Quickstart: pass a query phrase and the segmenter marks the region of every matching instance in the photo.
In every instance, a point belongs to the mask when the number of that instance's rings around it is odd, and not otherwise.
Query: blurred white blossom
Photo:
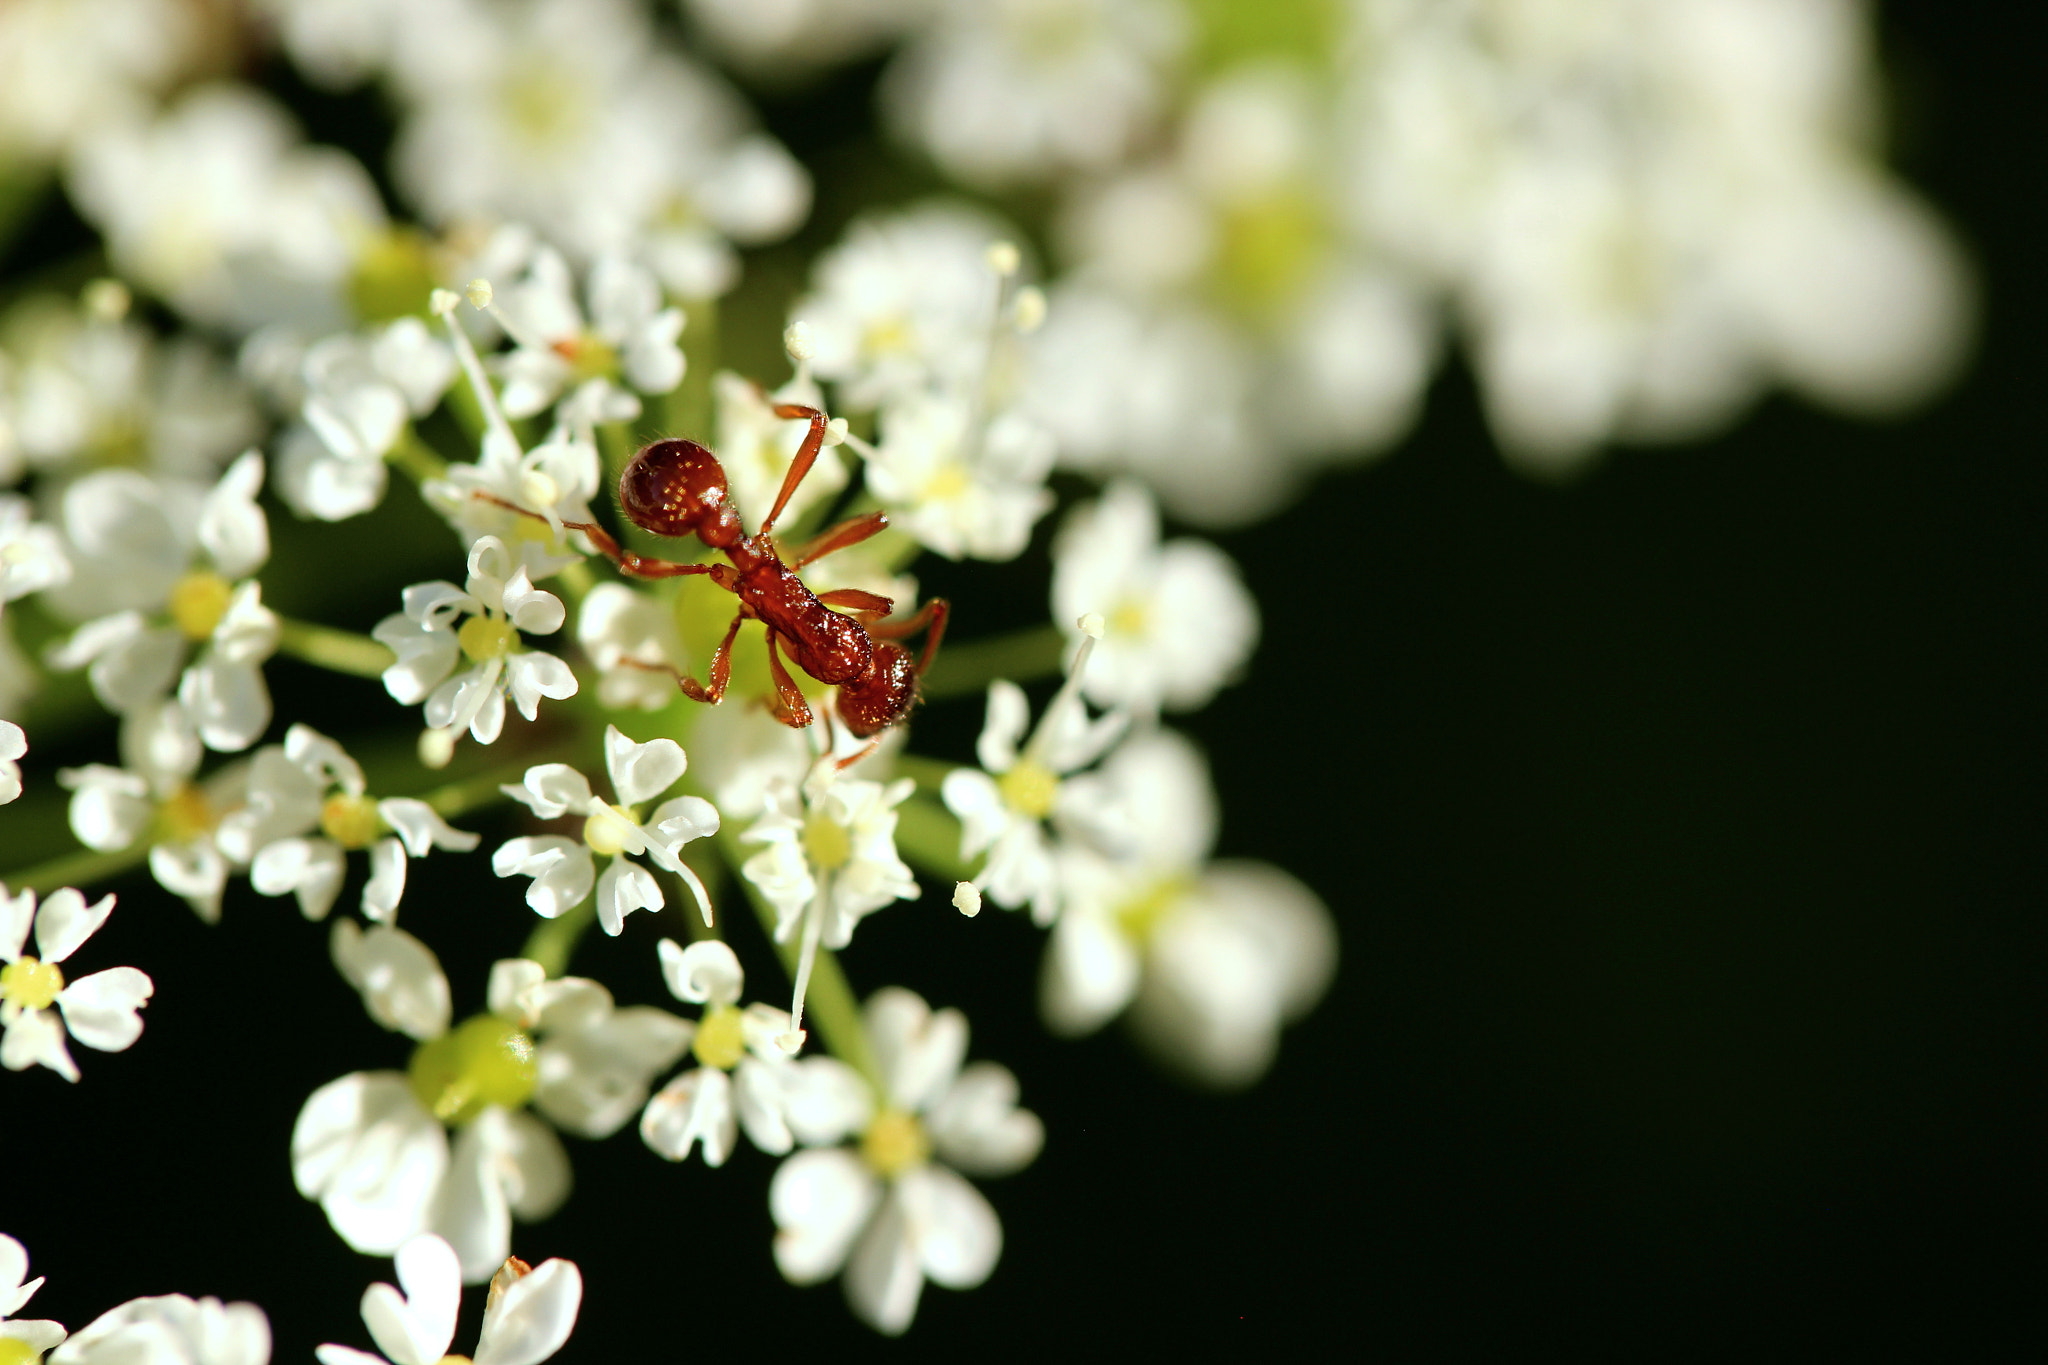
[[[80,1076],[65,1044],[65,1034],[98,1051],[122,1051],[134,1043],[143,1029],[138,1013],[154,992],[148,975],[133,967],[110,968],[67,982],[60,965],[104,924],[115,904],[112,894],[88,905],[80,891],[67,887],[54,892],[38,907],[35,891],[26,889],[12,896],[0,885],[0,988],[0,1065],[15,1072],[40,1064],[75,1082]],[[25,951],[32,923],[35,931],[35,955]]]

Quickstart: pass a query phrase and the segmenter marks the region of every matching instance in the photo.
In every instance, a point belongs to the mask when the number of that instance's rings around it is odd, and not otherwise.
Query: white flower
[[[269,96],[247,85],[216,82],[192,87],[156,119],[118,125],[89,140],[72,158],[66,182],[72,201],[106,239],[108,254],[122,276],[138,282],[197,321],[248,330],[266,323],[289,322],[311,336],[334,331],[350,318],[345,293],[360,244],[381,238],[387,218],[375,187],[364,167],[338,148],[306,145],[289,114]]]
[[[863,408],[936,382],[967,391],[984,383],[1002,283],[989,266],[989,246],[1017,236],[994,218],[957,204],[938,202],[891,215],[857,219],[840,242],[820,255],[813,268],[813,289],[790,312],[808,325],[815,349],[812,363],[817,377],[834,382],[843,405]]]
[[[89,848],[104,852],[125,849],[146,838],[150,843],[149,866],[159,885],[186,900],[204,921],[217,922],[230,866],[216,839],[223,815],[243,804],[247,767],[231,764],[201,784],[193,780],[203,752],[195,725],[180,702],[171,699],[141,706],[122,718],[121,746],[125,767],[96,764],[57,772],[59,785],[73,791],[68,814],[73,834]]]
[[[578,643],[600,671],[597,692],[600,703],[610,709],[659,710],[671,704],[679,693],[668,668],[680,668],[684,655],[671,604],[622,583],[606,582],[594,586],[584,598],[576,627]]]
[[[1139,716],[1200,707],[1239,672],[1255,646],[1259,627],[1257,607],[1230,558],[1209,542],[1187,538],[1160,545],[1157,510],[1142,486],[1123,480],[1109,487],[1100,501],[1074,510],[1053,542],[1053,612],[1072,640],[1082,634],[1075,622],[1086,613],[1101,614],[1106,630],[1082,688],[1099,705],[1126,707]]]
[[[304,725],[293,725],[281,745],[264,746],[252,756],[243,805],[221,817],[215,841],[232,863],[249,868],[252,887],[263,895],[295,894],[307,919],[324,919],[340,891],[349,850],[368,849],[371,875],[361,894],[361,911],[368,920],[389,923],[395,918],[406,880],[408,855],[423,858],[434,848],[467,852],[477,846],[479,835],[450,828],[426,802],[410,798],[370,799],[360,767],[332,740]]]
[[[33,1361],[65,1340],[65,1329],[55,1321],[13,1318],[44,1282],[43,1276],[25,1282],[28,1260],[25,1248],[13,1237],[0,1232],[0,1342],[12,1342],[29,1353],[27,1359]]]
[[[953,177],[985,187],[998,187],[1064,170],[1101,170],[1115,163],[1148,129],[1168,93],[1168,76],[1188,38],[1188,18],[1181,6],[1161,0],[956,0],[939,5],[934,21],[918,28],[885,78],[882,107],[900,136],[927,151]]]
[[[534,720],[540,698],[564,699],[577,693],[577,679],[563,662],[549,653],[519,649],[521,630],[543,635],[558,630],[566,618],[560,598],[533,587],[525,566],[514,567],[503,541],[484,535],[469,551],[466,591],[440,580],[411,586],[403,592],[404,613],[384,618],[372,635],[394,651],[398,660],[382,674],[388,692],[403,704],[425,701],[424,716],[429,727],[459,732],[466,728],[478,743],[491,744],[502,731],[507,691],[523,717]],[[459,656],[466,656],[475,666],[452,677]]]
[[[156,475],[210,482],[228,459],[259,437],[262,421],[247,389],[205,342],[189,334],[165,341],[127,315],[125,291],[105,280],[87,286],[82,301],[34,299],[10,309],[0,329],[0,347],[14,363],[11,374],[0,364],[0,406],[9,435],[0,437],[0,482],[7,482],[8,444],[31,467],[53,471],[73,467],[131,467]],[[112,293],[111,308],[93,302]]]
[[[689,1044],[687,1023],[652,1008],[615,1009],[603,986],[577,977],[549,981],[539,964],[514,958],[492,966],[486,1012],[449,1028],[447,983],[432,953],[401,930],[377,924],[365,931],[344,919],[334,927],[336,965],[361,992],[374,1020],[421,1040],[406,1072],[355,1072],[318,1089],[301,1109],[292,1138],[293,1177],[303,1197],[318,1201],[342,1240],[361,1252],[387,1255],[421,1232],[432,1231],[454,1246],[465,1281],[485,1280],[509,1255],[510,1221],[543,1219],[568,1196],[570,1177],[567,1155],[550,1126],[524,1110],[529,1101],[554,1124],[587,1137],[605,1137],[627,1123],[645,1102],[651,1078],[671,1066]]]
[[[787,233],[809,208],[809,186],[802,170],[776,142],[748,130],[744,107],[727,87],[656,40],[642,7],[617,0],[527,0],[506,6],[465,2],[413,9],[394,32],[391,72],[403,114],[393,153],[394,174],[409,198],[436,222],[483,218],[525,221],[583,260],[646,245],[658,272],[685,298],[722,294],[738,276],[732,242],[755,243]]]
[[[941,784],[941,798],[962,822],[961,857],[965,861],[988,855],[973,885],[1002,907],[1014,909],[1029,905],[1034,923],[1045,928],[1059,915],[1060,883],[1054,843],[1048,839],[1045,822],[1086,828],[1085,813],[1074,810],[1074,789],[1061,779],[1096,761],[1126,733],[1129,713],[1115,710],[1091,722],[1078,692],[1095,637],[1088,635],[1064,685],[1048,705],[1037,728],[1020,750],[1019,743],[1030,717],[1023,689],[1003,679],[990,684],[984,728],[976,744],[981,769],[957,768]]]
[[[730,1155],[742,1126],[756,1148],[777,1156],[790,1151],[794,1141],[785,1112],[794,1067],[779,1043],[792,1028],[789,1014],[761,1002],[738,1008],[744,985],[743,970],[731,949],[718,940],[699,941],[685,949],[666,937],[657,943],[664,979],[676,998],[707,1006],[690,1039],[699,1066],[674,1078],[649,1100],[641,1116],[640,1133],[650,1148],[672,1161],[683,1161],[700,1142],[706,1165],[720,1167]]]
[[[24,788],[18,760],[24,756],[28,748],[24,732],[20,726],[10,721],[0,720],[0,804],[6,804],[18,798]]]
[[[1120,835],[1111,853],[1069,843],[1060,855],[1063,907],[1044,958],[1041,1001],[1053,1031],[1071,1036],[1092,1031],[1128,1008],[1141,1038],[1169,1065],[1213,1085],[1238,1086],[1254,1081],[1270,1065],[1282,1027],[1307,1012],[1325,991],[1335,967],[1336,934],[1328,912],[1314,893],[1285,872],[1260,862],[1207,862],[1216,827],[1214,798],[1203,758],[1188,741],[1167,730],[1132,738],[1095,772],[1069,780],[1077,804],[1093,808],[1095,825]]]
[[[263,457],[253,449],[237,459],[210,491],[119,469],[89,474],[64,492],[64,520],[77,568],[71,582],[52,595],[57,606],[78,615],[102,612],[50,652],[50,663],[61,670],[86,666],[95,693],[109,709],[124,714],[159,699],[177,678],[177,694],[207,747],[230,753],[250,746],[270,723],[272,705],[261,667],[277,647],[280,622],[261,602],[260,585],[248,577],[268,559],[268,522],[254,499],[263,479]],[[196,657],[184,667],[187,645],[198,645]]]
[[[453,1340],[460,1303],[461,1271],[455,1252],[441,1237],[421,1233],[397,1249],[393,1266],[399,1287],[379,1282],[364,1293],[361,1316],[384,1357],[348,1347],[325,1343],[314,1350],[320,1365],[440,1365]],[[473,1365],[535,1365],[559,1352],[574,1326],[582,1294],[581,1272],[573,1262],[555,1258],[534,1267],[512,1258],[493,1277]]]
[[[406,316],[365,334],[334,334],[307,347],[298,369],[303,388],[298,405],[309,440],[288,438],[281,446],[277,483],[279,495],[299,514],[333,522],[369,511],[380,502],[387,483],[385,459],[410,422],[434,410],[457,372],[450,348],[430,334],[421,319]]]
[[[773,780],[764,791],[765,812],[740,840],[766,846],[747,860],[740,870],[776,909],[775,939],[783,943],[802,925],[800,957],[791,1006],[793,1041],[800,1042],[804,997],[817,947],[844,948],[860,919],[894,900],[916,898],[919,887],[895,849],[896,807],[912,793],[915,783],[906,777],[888,785],[844,776],[831,755],[817,761],[800,789],[786,779]]]
[[[11,898],[0,884],[0,981],[0,1064],[15,1072],[39,1063],[75,1082],[80,1076],[63,1041],[66,1030],[79,1042],[98,1051],[123,1051],[138,1039],[143,1025],[137,1013],[154,992],[149,976],[131,966],[107,969],[67,983],[58,964],[69,958],[108,918],[115,900],[111,894],[88,906],[82,894],[71,887],[56,891],[38,909],[35,892],[26,889]],[[39,957],[23,951],[33,921]]]
[[[268,1321],[260,1308],[245,1302],[224,1304],[213,1298],[194,1300],[181,1294],[138,1298],[112,1309],[70,1337],[51,1357],[50,1365],[268,1365],[272,1343]]]
[[[26,498],[0,494],[0,605],[69,581],[73,571],[56,528],[33,520],[33,508]]]
[[[922,391],[896,400],[881,408],[878,443],[867,449],[867,489],[892,512],[892,522],[930,549],[950,559],[969,557],[999,561],[1015,558],[1026,547],[1033,526],[1053,504],[1054,496],[1043,486],[1056,454],[1051,436],[1019,413],[1004,413],[983,424],[974,406],[960,397]]]
[[[832,1147],[802,1151],[783,1161],[770,1187],[770,1209],[778,1228],[774,1248],[778,1268],[794,1284],[817,1283],[843,1270],[846,1295],[856,1314],[879,1331],[896,1335],[910,1326],[925,1279],[958,1290],[983,1283],[1001,1253],[1001,1226],[986,1199],[953,1168],[983,1177],[1011,1173],[1033,1160],[1043,1144],[1043,1126],[1032,1112],[1016,1108],[1018,1085],[1009,1070],[988,1062],[962,1068],[967,1042],[967,1021],[956,1009],[933,1012],[915,993],[892,987],[876,992],[865,1008],[866,1029],[880,1072],[879,1098],[832,1058],[814,1058],[802,1065],[809,1073],[844,1073],[836,1128],[859,1139],[858,1148]]]
[[[608,407],[607,420],[630,421],[641,413],[639,401],[617,385],[619,379],[644,394],[672,391],[684,375],[684,358],[677,341],[685,322],[680,308],[663,308],[660,286],[649,272],[616,256],[603,256],[590,270],[586,286],[590,313],[588,323],[578,305],[569,266],[558,252],[544,247],[535,253],[524,276],[497,294],[493,312],[517,345],[500,363],[505,379],[502,401],[508,417],[530,417],[548,408],[569,386],[594,382],[601,387],[591,400]]]
[[[135,118],[153,104],[158,93],[204,55],[202,18],[175,0],[17,0],[0,9],[0,159],[14,164],[53,161],[106,124]]]
[[[687,770],[687,755],[673,740],[662,738],[637,744],[608,724],[605,736],[606,764],[618,805],[596,798],[583,774],[562,763],[529,767],[522,785],[501,788],[544,820],[575,814],[585,815],[580,842],[560,835],[522,836],[506,842],[492,857],[497,876],[526,875],[533,878],[526,900],[542,917],[555,918],[582,902],[596,884],[598,921],[609,935],[620,934],[624,917],[637,909],[660,909],[665,899],[654,878],[632,858],[643,854],[690,885],[708,926],[713,916],[707,891],[679,855],[685,843],[716,833],[720,817],[710,803],[696,796],[679,796],[662,803],[643,821],[637,808],[671,788]],[[595,873],[594,854],[612,858],[601,878]]]

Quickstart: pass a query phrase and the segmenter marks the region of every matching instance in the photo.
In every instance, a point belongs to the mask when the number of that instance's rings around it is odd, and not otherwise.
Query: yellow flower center
[[[956,499],[970,490],[971,480],[965,468],[960,462],[948,461],[925,484],[922,491],[924,499],[929,502],[942,502]]]
[[[886,354],[910,351],[914,340],[914,334],[906,319],[900,315],[891,315],[872,322],[863,333],[863,348],[870,353]]]
[[[322,833],[345,849],[354,850],[365,848],[382,832],[383,826],[374,801],[366,795],[352,795],[337,793],[327,799],[323,805],[319,822]]]
[[[1302,189],[1290,188],[1224,212],[1216,284],[1225,302],[1246,316],[1260,320],[1270,319],[1294,301],[1308,282],[1313,268],[1325,257],[1328,227],[1320,207]]]
[[[593,854],[616,857],[631,847],[644,843],[638,835],[636,811],[621,805],[611,805],[587,818],[583,833],[583,841]]]
[[[195,641],[209,639],[225,614],[233,596],[232,584],[213,571],[202,570],[186,574],[170,590],[168,605],[173,621],[187,638]]]
[[[64,988],[65,982],[61,971],[56,964],[42,962],[33,956],[23,955],[15,962],[0,968],[0,1000],[17,1006],[24,1010],[40,1010],[49,1008]]]
[[[1169,877],[1161,880],[1116,908],[1115,917],[1118,926],[1129,939],[1138,944],[1145,943],[1191,890],[1191,882],[1185,877]]]
[[[42,1358],[40,1353],[32,1349],[26,1341],[11,1337],[0,1338],[0,1365],[36,1365]]]
[[[438,1119],[453,1127],[473,1121],[488,1105],[515,1109],[531,1098],[537,1079],[536,1051],[531,1038],[511,1022],[494,1015],[485,1014],[471,1018],[452,1031],[422,1044],[414,1053],[408,1068],[408,1082],[416,1099]]]
[[[852,842],[846,830],[822,811],[814,809],[807,818],[802,837],[804,850],[811,863],[819,869],[829,871],[843,866],[850,860],[852,853]]]
[[[746,1049],[740,1008],[729,1005],[716,1005],[707,1010],[698,1026],[692,1046],[693,1053],[703,1065],[729,1071],[743,1058]]]
[[[1045,818],[1053,808],[1060,785],[1059,778],[1050,770],[1030,757],[1024,757],[997,779],[998,790],[1007,806],[1016,813],[1035,820]]]
[[[1127,598],[1118,604],[1109,614],[1106,621],[1106,633],[1123,638],[1144,637],[1150,630],[1150,609],[1144,601],[1134,598]]]
[[[883,1178],[891,1178],[923,1165],[929,1158],[932,1149],[929,1138],[916,1115],[886,1108],[873,1119],[861,1140],[861,1156],[868,1166]]]
[[[346,293],[358,322],[385,322],[424,311],[431,290],[439,283],[429,239],[416,228],[398,225],[369,238],[356,254]]]
[[[185,842],[207,833],[213,829],[219,817],[202,788],[187,782],[160,803],[155,815],[160,835],[159,842]]]
[[[573,141],[590,120],[591,93],[570,75],[535,54],[530,54],[508,65],[497,92],[507,124],[537,152],[554,152]]]
[[[593,378],[615,379],[621,374],[621,366],[618,353],[609,343],[591,333],[584,333],[577,337],[556,342],[552,349],[570,364],[571,370],[570,386],[576,385]]]
[[[457,632],[457,639],[461,649],[472,661],[480,663],[506,655],[517,638],[517,632],[507,620],[495,616],[479,615],[470,617]]]

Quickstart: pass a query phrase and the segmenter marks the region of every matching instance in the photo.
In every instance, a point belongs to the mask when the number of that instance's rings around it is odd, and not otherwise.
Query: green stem
[[[0,879],[0,883],[15,891],[30,889],[42,894],[67,886],[83,888],[95,885],[131,870],[147,860],[150,848],[145,840],[128,848],[107,852],[84,849],[74,851]]]
[[[973,864],[959,856],[961,826],[957,818],[940,803],[914,794],[897,807],[896,844],[903,858],[930,874],[951,881],[968,880],[973,874]]]
[[[447,462],[441,454],[423,440],[409,423],[401,432],[399,439],[386,456],[388,462],[399,468],[417,484],[445,477]]]
[[[1058,674],[1065,646],[1062,633],[1056,626],[1046,625],[1001,636],[959,644],[949,642],[937,655],[920,688],[927,697],[955,696],[979,691],[998,678],[1023,683]]]
[[[898,753],[893,760],[893,769],[896,774],[912,778],[921,791],[937,794],[946,777],[960,766],[951,762],[908,753]]]
[[[712,381],[718,366],[720,347],[719,309],[717,299],[689,301],[684,306],[687,324],[680,340],[686,357],[686,369],[682,382],[664,398],[663,407],[669,435],[693,436],[708,441],[713,414]]]
[[[395,662],[396,656],[387,646],[367,636],[311,623],[280,618],[279,652],[322,668],[359,677],[378,677]]]
[[[541,963],[550,979],[562,975],[575,948],[596,918],[596,899],[593,894],[555,919],[543,921],[531,932],[519,956]]]

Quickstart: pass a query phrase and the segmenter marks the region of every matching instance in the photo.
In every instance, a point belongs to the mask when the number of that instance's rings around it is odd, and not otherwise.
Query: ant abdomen
[[[904,717],[916,702],[918,672],[909,652],[893,641],[875,642],[871,670],[863,676],[840,686],[837,702],[838,715],[854,735],[864,737],[876,734]]]
[[[656,441],[641,450],[621,474],[618,493],[625,515],[637,525],[659,536],[680,537],[694,533],[713,549],[729,547],[744,534],[737,514],[730,505],[725,474],[715,455],[703,445],[685,438]]]

